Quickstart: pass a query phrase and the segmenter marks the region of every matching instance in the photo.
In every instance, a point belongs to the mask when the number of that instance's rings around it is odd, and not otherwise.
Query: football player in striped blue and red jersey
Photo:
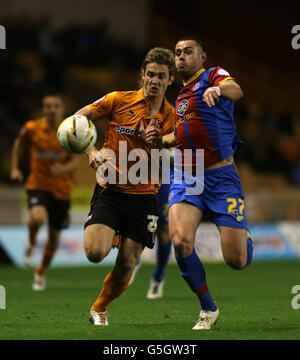
[[[162,138],[163,147],[173,146],[175,141],[180,156],[184,161],[184,168],[191,165],[193,176],[196,170],[196,155],[198,149],[204,149],[204,184],[202,193],[197,195],[188,194],[186,190],[194,186],[185,182],[184,176],[180,173],[182,184],[177,184],[174,180],[171,185],[169,199],[169,228],[175,252],[175,256],[182,275],[191,289],[198,296],[201,306],[199,318],[193,329],[209,329],[218,319],[219,311],[208,289],[205,271],[194,247],[196,231],[206,212],[217,227],[220,234],[222,251],[226,264],[235,269],[243,269],[251,263],[253,250],[252,242],[245,219],[244,202],[240,179],[235,166],[233,155],[241,147],[242,143],[236,132],[233,116],[234,102],[244,95],[240,87],[227,71],[220,67],[215,67],[205,70],[204,65],[206,55],[202,43],[194,37],[183,37],[176,43],[175,54],[176,67],[183,81],[183,86],[176,101],[175,132]],[[150,127],[146,130],[145,139],[149,140],[159,136],[159,132]],[[181,156],[185,149],[193,150],[190,159]]]

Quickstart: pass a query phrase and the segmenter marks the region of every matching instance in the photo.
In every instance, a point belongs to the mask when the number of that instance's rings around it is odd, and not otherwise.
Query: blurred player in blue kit
[[[253,251],[252,239],[248,231],[245,217],[244,202],[240,179],[234,161],[233,155],[242,145],[242,141],[237,135],[233,117],[234,102],[244,95],[240,87],[227,71],[220,67],[213,67],[206,70],[203,65],[206,59],[206,55],[201,41],[194,37],[182,37],[176,44],[175,51],[176,68],[184,83],[176,101],[175,126],[174,133],[162,137],[162,147],[176,146],[175,164],[178,159],[183,166],[183,171],[178,174],[175,170],[175,177],[180,176],[181,184],[172,181],[169,198],[169,226],[177,263],[184,279],[200,301],[201,309],[198,320],[192,330],[210,329],[216,322],[219,316],[219,310],[214,302],[207,285],[205,270],[194,248],[196,231],[205,214],[209,216],[210,221],[216,225],[219,231],[224,260],[232,269],[244,269],[251,263]],[[188,167],[197,179],[196,169],[196,161],[200,161],[197,155],[197,149],[204,149],[204,188],[200,194],[192,194],[187,191],[194,186],[185,182],[184,173]],[[157,129],[148,127],[144,135],[145,141],[150,141],[161,136]],[[188,159],[184,155],[184,149],[192,149],[192,154]]]

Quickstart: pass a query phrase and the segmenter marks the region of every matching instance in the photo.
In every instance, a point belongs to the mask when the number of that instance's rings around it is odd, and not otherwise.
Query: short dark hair
[[[176,43],[178,43],[180,41],[192,40],[196,42],[202,50],[202,51],[206,51],[204,49],[204,45],[202,40],[200,40],[197,36],[189,35],[191,36],[188,35],[184,36],[183,36],[178,39]]]
[[[170,76],[174,75],[176,70],[175,63],[174,55],[172,51],[168,49],[159,47],[157,47],[150,50],[145,57],[143,63],[142,62],[142,67],[143,71],[145,71],[148,64],[150,63],[154,63],[168,66],[169,73],[169,77]]]

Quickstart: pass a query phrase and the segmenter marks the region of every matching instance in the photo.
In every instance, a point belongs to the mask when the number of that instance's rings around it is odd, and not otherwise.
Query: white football
[[[82,115],[72,115],[64,120],[59,126],[57,131],[57,135],[58,141],[62,148],[69,153],[76,154],[81,154],[86,152],[90,150],[94,145],[96,141],[97,137],[97,131],[95,126],[91,120],[86,117]]]

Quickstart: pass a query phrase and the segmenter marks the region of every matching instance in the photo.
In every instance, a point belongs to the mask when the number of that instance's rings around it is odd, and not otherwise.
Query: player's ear
[[[205,62],[206,60],[206,56],[207,58],[206,52],[202,52],[201,59],[202,57],[202,62]]]
[[[141,69],[140,73],[140,77],[139,86],[142,87],[144,86],[145,70],[142,68]]]

